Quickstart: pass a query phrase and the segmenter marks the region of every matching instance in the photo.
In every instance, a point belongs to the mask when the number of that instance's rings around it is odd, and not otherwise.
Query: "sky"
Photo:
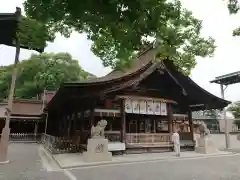
[[[240,15],[230,16],[227,9],[226,0],[182,0],[183,6],[192,11],[193,11],[194,16],[203,21],[202,35],[206,37],[211,36],[216,40],[216,45],[217,47],[214,56],[211,58],[197,58],[197,66],[192,70],[191,77],[198,85],[210,92],[220,97],[220,85],[208,83],[209,81],[214,79],[215,77],[240,70],[239,56],[240,48],[240,37],[232,37],[232,30],[240,25]],[[84,34],[73,33],[70,38],[67,39],[59,35],[57,37],[53,43],[49,43],[44,52],[67,52],[71,54],[73,58],[78,60],[83,69],[98,76],[102,76],[110,72],[110,68],[104,68],[101,63],[101,60],[90,51],[91,43]],[[0,45],[0,65],[8,65],[14,63],[15,48]],[[0,13],[14,13],[16,6],[22,7],[23,0],[11,0],[9,1],[5,1],[0,7]],[[235,85],[230,85],[225,92],[225,97],[227,100],[234,101],[240,100],[240,83]],[[20,56],[20,60],[28,59],[33,52],[28,50],[21,50]]]

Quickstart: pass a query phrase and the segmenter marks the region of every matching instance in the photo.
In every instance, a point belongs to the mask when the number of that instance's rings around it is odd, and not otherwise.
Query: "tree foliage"
[[[122,68],[130,65],[137,53],[145,48],[155,41],[159,48],[159,52],[157,56],[157,60],[167,59],[166,58],[174,60],[175,64],[182,70],[187,73],[196,65],[196,56],[204,57],[213,55],[215,47],[214,41],[211,37],[205,38],[201,37],[200,33],[201,27],[201,21],[195,18],[190,11],[183,8],[179,0],[141,0],[137,1],[123,0],[115,0],[95,1],[91,0],[85,1],[69,0],[71,1],[59,0],[58,1],[52,0],[44,1],[26,0],[24,5],[27,16],[34,19],[44,24],[53,32],[59,32],[68,37],[72,30],[74,30],[80,33],[86,33],[89,39],[93,41],[92,50],[94,54],[101,58],[104,66],[110,66],[113,68]]]
[[[60,53],[56,54],[50,53],[51,54],[43,53],[44,54],[37,55],[33,54],[30,58],[19,63],[18,66],[19,71],[16,82],[15,97],[22,98],[29,98],[36,97],[42,93],[44,89],[51,90],[57,90],[60,85],[64,82],[69,81],[78,81],[82,79],[86,79],[94,76],[83,70],[79,65],[77,60],[72,59],[71,55],[67,53]],[[7,98],[9,92],[11,81],[11,77],[13,69],[13,65],[9,65],[11,66],[0,67],[0,100]]]
[[[228,108],[228,111],[232,112],[232,113],[235,119],[236,117],[237,119],[240,118],[240,101],[238,101],[234,103]]]
[[[17,37],[19,40],[21,45],[28,48],[29,49],[43,49],[47,46],[47,42],[52,42],[55,38],[55,33],[49,30],[44,24],[40,23],[35,20],[30,18],[22,17],[20,20],[17,33]]]
[[[237,14],[239,12],[240,8],[239,1],[237,0],[228,0],[228,9],[231,15],[232,14]],[[239,27],[234,30],[233,31],[233,36],[240,36],[240,27]]]
[[[217,120],[220,116],[220,111],[216,109],[212,109],[210,110],[205,110],[203,113],[204,115],[212,118]]]

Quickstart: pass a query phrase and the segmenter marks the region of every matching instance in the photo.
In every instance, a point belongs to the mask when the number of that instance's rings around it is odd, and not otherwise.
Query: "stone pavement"
[[[145,162],[141,163],[129,164],[114,165],[110,166],[90,167],[81,169],[75,169],[69,170],[73,175],[76,179],[81,180],[240,180],[240,169],[239,165],[240,161],[240,155],[233,155],[231,156],[226,156],[206,158],[192,159],[165,161]]]
[[[224,149],[225,147],[225,135],[223,134],[212,134],[211,133],[210,138],[216,145],[219,149]],[[235,134],[230,134],[230,147],[233,149],[240,149],[240,141],[237,140],[237,135]]]
[[[46,171],[46,162],[42,164],[38,151],[39,145],[35,144],[23,144],[20,143],[16,144],[11,144],[9,150],[9,158],[11,162],[5,165],[0,165],[0,180],[103,180],[123,180],[121,179],[130,180],[164,180],[168,179],[189,180],[202,180],[206,179],[217,180],[221,179],[224,180],[240,180],[240,154],[230,154],[222,156],[208,157],[209,158],[201,157],[195,157],[175,159],[169,159],[150,161],[135,162],[122,164],[114,164],[102,166],[98,166],[75,168],[71,168],[64,170]],[[144,154],[143,156],[148,156],[150,155]]]
[[[55,160],[60,167],[64,169],[72,168],[77,167],[87,167],[91,166],[110,165],[119,164],[134,163],[146,161],[167,160],[177,159],[196,158],[202,157],[204,158],[216,156],[222,156],[232,154],[232,152],[218,151],[220,152],[209,154],[199,154],[193,151],[187,151],[181,153],[181,157],[176,157],[174,152],[156,153],[136,154],[130,154],[114,156],[113,157],[112,161],[92,162],[88,163],[83,161],[83,157],[82,154],[75,153],[69,154],[71,153],[65,154],[61,154],[53,155],[52,157],[53,161]],[[49,160],[51,155],[51,154],[47,152],[44,149],[40,148],[48,154]]]
[[[4,165],[0,165],[0,180],[69,180],[69,178],[62,172],[61,171],[57,172],[47,172],[42,165],[41,160],[38,154],[38,147],[40,147],[36,144],[26,144],[18,143],[16,144],[10,144],[9,148],[9,152],[8,156],[10,161],[9,163]]]

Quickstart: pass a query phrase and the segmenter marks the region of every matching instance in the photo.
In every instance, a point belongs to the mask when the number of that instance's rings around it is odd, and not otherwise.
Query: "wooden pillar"
[[[125,143],[126,141],[126,121],[125,106],[125,100],[123,99],[121,99],[120,104],[120,108],[121,124],[121,136],[120,138],[121,142]]]
[[[67,118],[68,130],[68,134],[67,134],[69,138],[71,132],[72,120],[72,119],[68,114]]]
[[[81,110],[79,121],[80,131],[83,132],[83,131],[84,127],[83,129],[84,125],[84,110]]]
[[[73,122],[72,135],[76,135],[76,131],[77,121],[77,112],[76,111],[72,113],[74,114],[72,115],[73,117]]]
[[[93,101],[90,109],[90,130],[92,126],[95,125],[94,122],[95,113],[95,109],[96,101]]]
[[[171,133],[172,135],[173,131],[173,115],[172,108],[171,104],[167,104],[168,110],[168,127],[169,133]]]
[[[36,121],[35,123],[34,132],[35,137],[36,136],[38,132],[38,121]]]
[[[152,125],[153,127],[153,133],[156,133],[156,121],[154,117]]]
[[[189,109],[188,112],[188,118],[189,122],[190,132],[192,140],[194,140],[194,135],[193,126],[192,113],[191,109]]]

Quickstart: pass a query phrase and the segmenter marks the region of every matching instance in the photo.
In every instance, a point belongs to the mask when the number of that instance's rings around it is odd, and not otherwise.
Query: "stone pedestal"
[[[8,145],[9,141],[10,128],[6,127],[4,127],[2,131],[2,135],[0,141],[0,164],[4,164],[9,162],[7,158]]]
[[[108,152],[108,140],[103,138],[94,138],[92,139],[88,139],[87,150],[87,152],[84,152],[83,155],[83,160],[86,162],[92,162],[107,161],[111,161],[112,159],[112,153],[110,152]]]
[[[206,154],[213,153],[217,153],[218,151],[218,150],[215,146],[213,142],[206,137],[199,137],[197,140],[197,147],[195,149],[196,153]]]
[[[237,140],[240,141],[240,133],[238,134],[237,135]]]

